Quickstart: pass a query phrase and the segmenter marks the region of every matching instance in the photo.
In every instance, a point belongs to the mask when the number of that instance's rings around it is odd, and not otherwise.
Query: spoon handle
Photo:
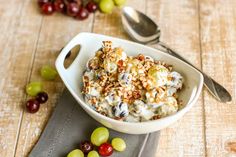
[[[232,98],[228,91],[222,86],[214,80],[209,76],[199,69],[192,64],[176,52],[164,43],[160,42],[158,42],[159,49],[181,60],[190,65],[200,72],[203,75],[204,79],[204,84],[210,92],[218,101],[223,102],[228,102],[232,100]]]

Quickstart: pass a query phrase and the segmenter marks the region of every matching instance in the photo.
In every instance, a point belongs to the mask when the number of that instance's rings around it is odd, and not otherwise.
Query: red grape
[[[26,106],[27,109],[29,113],[35,113],[39,110],[40,106],[40,103],[38,101],[34,99],[31,99],[27,101]]]
[[[64,2],[62,1],[64,0],[55,0],[53,4],[54,4],[54,7],[55,11],[62,12],[65,10],[65,6],[66,7]]]
[[[89,12],[95,12],[96,11],[98,7],[97,8],[97,4],[92,1],[91,1],[87,3],[86,7]]]
[[[99,149],[99,153],[100,155],[105,157],[110,156],[113,152],[113,148],[111,144],[107,143],[102,143],[104,144],[100,145],[98,149]]]
[[[73,3],[68,3],[67,8],[67,14],[70,16],[76,16],[79,11],[79,7],[77,3],[75,3],[71,2]]]
[[[44,4],[49,2],[49,0],[38,0],[38,3],[40,7]]]
[[[80,7],[82,3],[82,0],[64,0],[64,2],[67,6],[69,3],[75,3]]]
[[[41,92],[37,94],[36,99],[40,104],[41,102],[41,104],[46,102],[48,99],[48,94],[45,92]]]
[[[82,150],[83,153],[87,154],[91,151],[93,150],[93,144],[89,141],[84,141],[80,143],[80,148],[79,146],[80,150]]]
[[[82,7],[81,7],[76,17],[76,19],[83,20],[87,18],[88,18],[89,14],[89,13],[86,8]]]
[[[41,6],[41,10],[43,14],[47,15],[51,15],[54,11],[54,8],[52,3],[48,2],[49,3],[46,3]]]

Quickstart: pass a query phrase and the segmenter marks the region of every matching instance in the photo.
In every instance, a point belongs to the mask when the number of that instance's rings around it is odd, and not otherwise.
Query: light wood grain
[[[56,58],[61,48],[74,36],[80,32],[87,31],[91,31],[92,26],[93,16],[91,16],[86,20],[82,22],[76,20],[70,17],[59,14],[56,14],[52,16],[47,16],[43,17],[43,19],[35,55],[33,62],[32,71],[30,81],[42,81],[44,86],[45,91],[49,94],[49,101],[45,104],[41,105],[40,111],[35,114],[30,114],[24,111],[21,127],[17,148],[15,156],[20,157],[27,156],[27,155],[37,141],[40,135],[52,112],[53,108],[56,103],[59,96],[64,88],[62,81],[58,78],[54,81],[46,81],[41,78],[39,71],[42,66],[47,64],[53,66]],[[41,16],[39,12],[37,16]]]
[[[98,12],[96,13],[94,22],[93,27],[93,32],[112,36],[126,39],[130,39],[129,38],[122,27],[122,24],[120,16],[120,9],[116,7],[112,14],[103,14]],[[144,12],[145,10],[146,0],[129,0],[127,5]]]
[[[180,121],[161,131],[160,143],[155,157],[231,157],[236,156],[236,123],[235,119],[236,115],[235,99],[236,93],[236,2],[235,0],[181,0],[177,1],[169,0],[128,0],[128,5],[148,14],[151,18],[159,24],[162,34],[161,40],[169,44],[189,60],[225,86],[233,94],[233,102],[226,105],[218,102],[205,90],[193,108]],[[41,66],[46,64],[53,65],[60,49],[74,36],[78,33],[84,31],[90,31],[122,38],[129,39],[122,28],[120,17],[120,9],[116,8],[112,14],[108,15],[102,14],[98,12],[95,15],[91,14],[88,20],[82,21],[77,21],[70,17],[59,14],[55,14],[52,16],[42,16],[39,11],[36,1],[28,0],[12,0],[2,1],[0,7],[0,77],[0,148],[1,156],[8,157],[26,157],[38,139],[43,130],[64,87],[62,81],[58,78],[52,82],[43,80],[39,75],[39,70]],[[42,81],[44,85],[44,89],[49,93],[49,100],[46,104],[42,105],[39,112],[35,114],[30,114],[25,111],[24,107],[25,103],[28,98],[25,93],[25,85],[31,81]]]
[[[235,11],[236,1],[234,0],[223,1],[213,0],[202,0],[200,4],[201,35],[202,55],[202,62],[203,70],[228,89],[232,93],[233,99],[232,103],[226,104],[220,103],[215,100],[207,91],[204,91],[204,98],[206,121],[206,152],[207,156],[216,157],[225,157],[236,156],[236,152],[232,153],[226,149],[227,143],[236,141],[236,120],[235,122],[236,114],[235,98],[236,90],[236,73],[235,75],[236,69],[236,9]]]
[[[0,45],[1,49],[0,54],[0,77],[1,75],[0,84],[0,142],[0,148],[1,156],[8,157],[14,156],[19,132],[20,124],[22,117],[23,110],[22,108],[22,104],[25,100],[26,97],[24,87],[27,81],[30,76],[30,71],[32,64],[32,60],[37,42],[42,17],[38,16],[33,6],[29,6],[30,0],[18,0],[13,1],[1,1],[0,10],[0,24],[1,22],[0,31],[1,32],[0,39]],[[29,11],[32,14],[28,14]]]
[[[190,1],[185,0],[181,1],[163,0],[156,1],[152,0],[147,0],[147,13],[152,19],[156,21],[160,27],[162,36],[161,37],[161,41],[165,42],[173,47],[185,57],[190,61],[199,67],[201,62],[199,39],[198,7],[198,0]],[[203,156],[205,155],[204,144],[204,131],[203,108],[203,104],[201,96],[198,101],[192,109],[178,122],[172,125],[166,129],[161,132],[160,142],[158,148],[156,157],[160,157],[164,156],[167,157],[171,157],[175,156],[178,157]]]

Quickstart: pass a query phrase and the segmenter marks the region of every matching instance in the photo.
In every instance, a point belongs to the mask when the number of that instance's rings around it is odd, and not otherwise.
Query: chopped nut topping
[[[172,113],[181,108],[183,103],[177,99],[177,92],[181,89],[183,80],[181,75],[177,72],[173,72],[172,75],[168,75],[172,72],[172,66],[167,64],[164,62],[155,60],[151,57],[140,54],[136,56],[127,56],[123,49],[119,47],[115,48],[112,48],[112,41],[103,41],[102,48],[98,50],[93,58],[88,61],[86,71],[83,77],[83,86],[82,93],[86,96],[86,100],[97,112],[115,119],[127,121],[127,116],[129,115],[138,121],[158,119],[169,114],[161,112],[168,112]],[[116,116],[112,111],[115,105],[116,111]],[[142,110],[146,111],[144,115],[141,116]],[[149,116],[145,117],[146,112]],[[166,102],[166,100],[170,100],[170,102]],[[155,106],[159,106],[156,109]],[[118,105],[123,103],[123,105]]]

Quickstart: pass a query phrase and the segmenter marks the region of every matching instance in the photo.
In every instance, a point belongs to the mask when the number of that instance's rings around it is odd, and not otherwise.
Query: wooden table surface
[[[236,156],[236,106],[235,102],[236,90],[236,0],[128,0],[128,5],[132,6],[137,9],[144,12],[159,24],[162,32],[161,40],[167,43],[180,52],[185,57],[212,77],[228,89],[232,95],[233,101],[227,104],[220,103],[213,98],[205,88],[196,104],[181,120],[166,129],[162,130],[159,145],[157,149],[156,157],[229,157]],[[0,0],[0,77],[0,156],[5,157],[26,157],[38,139],[43,130],[64,87],[63,83],[59,78],[52,82],[43,80],[39,74],[39,70],[42,65],[48,64],[53,65],[60,49],[74,36],[80,32],[92,32],[109,35],[122,38],[129,39],[122,28],[119,9],[116,9],[113,14],[107,15],[97,12],[94,16],[92,13],[86,21],[77,21],[69,17],[60,14],[56,14],[52,16],[42,16],[39,12],[37,4],[35,0]],[[25,92],[25,85],[31,81],[43,81],[45,89],[49,94],[50,100],[35,114],[29,114],[24,110],[25,103],[28,98]]]

